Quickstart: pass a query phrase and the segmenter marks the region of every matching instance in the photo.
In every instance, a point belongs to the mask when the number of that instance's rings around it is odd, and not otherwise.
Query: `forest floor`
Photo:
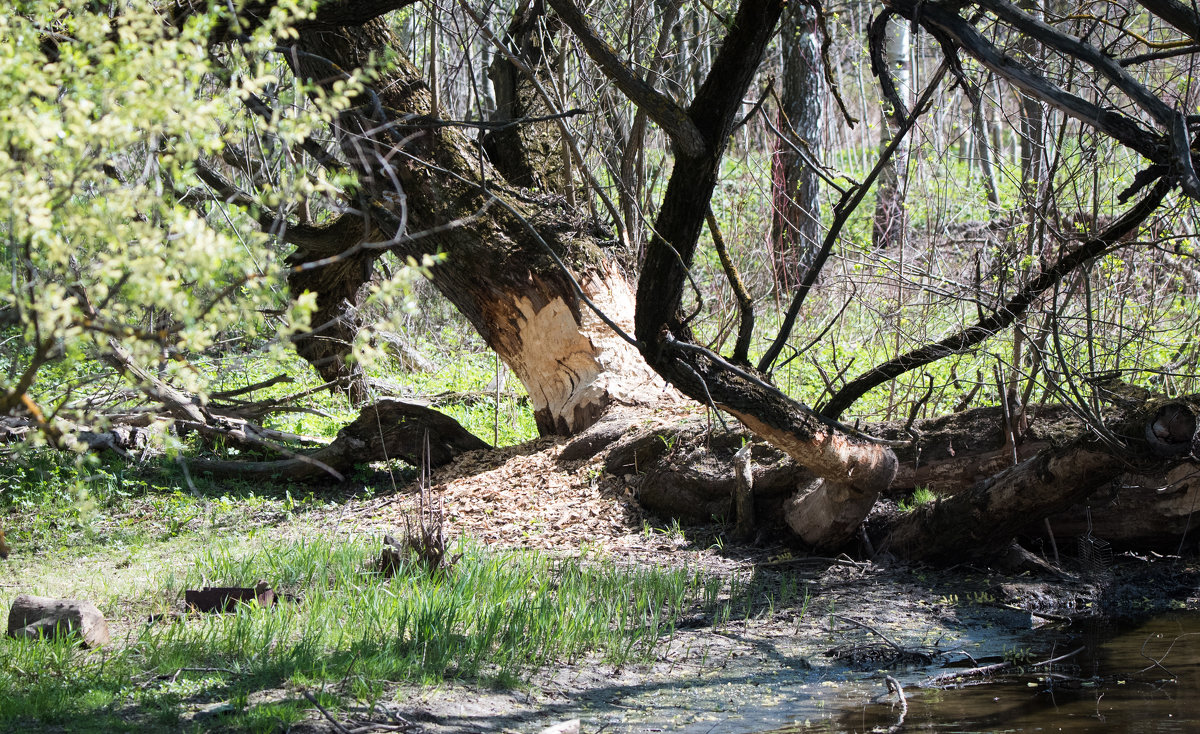
[[[699,615],[682,620],[651,662],[616,667],[587,659],[538,672],[521,690],[498,690],[454,682],[433,688],[397,687],[388,713],[429,732],[535,732],[568,719],[581,719],[583,731],[766,731],[787,722],[811,722],[836,716],[838,699],[875,700],[887,692],[882,673],[889,670],[907,686],[929,684],[933,675],[995,663],[1029,664],[1070,643],[1073,620],[1136,618],[1168,610],[1200,610],[1200,564],[1172,557],[1119,554],[1103,569],[1082,569],[1073,558],[1063,558],[1062,573],[1004,573],[967,562],[950,568],[808,556],[780,542],[733,543],[725,539],[729,525],[682,526],[651,517],[636,501],[638,477],[605,475],[600,460],[564,464],[557,459],[562,447],[549,438],[506,449],[468,454],[431,476],[432,495],[444,506],[448,534],[469,536],[498,547],[536,548],[557,553],[600,552],[631,566],[675,566],[743,579],[741,587],[757,597],[740,618],[716,619]],[[308,519],[326,532],[374,535],[402,526],[417,508],[417,485],[397,493],[347,504]],[[314,717],[303,731],[337,731],[337,723]],[[372,720],[371,712],[361,711],[352,728]]]
[[[1132,617],[1166,610],[1200,610],[1200,565],[1188,559],[1118,554],[1106,568],[1086,570],[1065,558],[1062,572],[1006,574],[969,562],[950,568],[806,556],[797,548],[776,542],[735,543],[726,539],[728,525],[681,526],[649,516],[637,503],[639,477],[606,475],[601,461],[560,462],[561,444],[541,439],[510,448],[469,453],[432,474],[426,484],[435,505],[443,509],[448,538],[465,537],[492,549],[527,548],[554,554],[610,558],[619,568],[672,567],[728,578],[743,598],[730,615],[700,612],[678,619],[647,661],[614,665],[595,655],[557,663],[509,690],[450,679],[434,686],[393,682],[371,707],[343,703],[326,715],[307,706],[293,687],[256,691],[243,705],[282,700],[297,701],[309,713],[288,728],[292,733],[401,730],[435,732],[534,732],[566,720],[581,719],[583,731],[764,731],[788,722],[819,721],[837,716],[839,701],[867,702],[886,694],[884,674],[894,675],[907,687],[931,684],[931,675],[995,663],[1030,664],[1066,649],[1072,640],[1071,619]],[[298,512],[256,514],[235,506],[229,510],[221,540],[209,541],[189,531],[168,542],[107,555],[102,547],[89,558],[24,559],[19,546],[0,580],[3,593],[34,589],[70,595],[99,584],[118,598],[140,594],[110,578],[146,578],[186,563],[206,544],[243,535],[373,542],[387,532],[401,536],[418,511],[421,483],[380,470],[319,494],[338,501],[308,503]],[[184,706],[176,730],[227,731],[212,718],[222,705],[202,698]],[[129,604],[111,619],[114,640],[127,638],[146,618],[147,608]]]

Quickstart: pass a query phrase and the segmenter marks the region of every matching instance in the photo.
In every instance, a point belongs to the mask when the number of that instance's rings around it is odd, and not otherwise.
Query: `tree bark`
[[[94,649],[108,644],[110,640],[108,625],[102,613],[90,602],[42,597],[25,594],[16,596],[10,607],[7,626],[8,636],[36,640],[40,638],[53,639],[71,634],[78,634],[81,644],[85,647]]]
[[[796,3],[786,11],[780,34],[783,57],[783,71],[779,130],[791,139],[776,142],[772,163],[772,198],[773,202],[771,240],[776,286],[783,292],[790,292],[802,282],[805,270],[812,265],[822,240],[820,229],[819,177],[812,163],[821,159],[824,88],[819,51],[816,9],[806,4]]]
[[[909,146],[906,138],[897,149],[879,177],[876,205],[872,225],[872,241],[875,248],[902,247],[906,237],[907,219],[905,211],[905,196]],[[893,80],[896,101],[886,101],[881,125],[879,150],[884,151],[891,145],[893,136],[902,123],[909,103],[911,84],[911,73],[909,57],[909,29],[907,24],[898,21],[886,25],[883,31],[885,35],[884,71]]]
[[[682,299],[731,128],[785,5],[781,0],[744,0],[728,23],[728,32],[707,76],[686,107],[653,89],[598,36],[571,0],[547,0],[609,79],[663,129],[673,144],[673,165],[638,284],[636,314],[629,313],[629,287],[616,261],[598,248],[589,222],[523,192],[478,153],[458,130],[429,117],[431,101],[418,72],[401,57],[336,125],[343,154],[359,173],[364,232],[377,228],[386,247],[405,257],[436,250],[447,256],[433,271],[433,281],[527,385],[542,432],[575,433],[595,423],[614,403],[656,403],[662,387],[638,358],[693,399],[735,416],[756,434],[782,450],[814,477],[804,491],[789,499],[783,516],[802,540],[818,548],[838,548],[853,538],[879,495],[895,478],[899,461],[889,446],[788,398],[752,371],[732,364],[694,342]],[[954,513],[936,509],[900,523],[884,541],[892,551],[918,557],[939,555],[973,544],[990,544],[1023,522],[1067,505],[1115,470],[1118,450],[1085,438],[1047,448],[1025,462],[942,502],[963,515],[963,528],[951,534]],[[294,62],[298,75],[327,84],[336,69],[355,68],[394,45],[383,23],[373,22],[340,29],[302,30]],[[1161,145],[1132,121],[1059,91],[1028,69],[991,58],[993,47],[982,41],[971,52],[1033,96],[1054,94],[1056,103],[1134,148],[1162,157]],[[1044,272],[997,315],[885,368],[903,371],[988,338],[1073,267],[1107,250],[1104,238],[1087,243]],[[934,3],[924,12],[895,0],[948,43],[978,33],[960,16]],[[1170,182],[1155,190],[1126,220],[1155,207]],[[615,336],[610,327],[635,328],[636,346]],[[342,251],[340,262],[363,251],[362,242]],[[593,302],[612,318],[608,322],[588,308]],[[890,373],[873,371],[867,382]]]
[[[1087,531],[1089,506],[1094,535],[1118,547],[1153,548],[1175,553],[1188,532],[1199,529],[1192,516],[1200,505],[1200,465],[1181,448],[1200,443],[1194,428],[1198,401],[1195,397],[1181,400],[1152,399],[1133,408],[1117,408],[1109,427],[1125,441],[1120,447],[1104,444],[1065,406],[1041,405],[1030,408],[1030,427],[1018,449],[1021,464],[1013,466],[1001,408],[989,407],[928,419],[866,426],[873,434],[897,442],[907,439],[912,442],[897,449],[898,473],[886,496],[898,501],[918,488],[933,490],[937,503],[905,513],[885,509],[872,515],[869,526],[881,550],[900,557],[940,561],[955,557],[985,557],[1006,547],[1012,536],[1043,537],[1043,518],[1049,516],[1058,542],[1070,548]],[[635,484],[640,504],[662,516],[695,523],[737,519],[738,478],[735,453],[750,437],[743,431],[714,431],[700,419],[681,424],[656,421],[647,415],[625,416],[595,426],[608,446],[604,469]],[[756,444],[750,467],[754,515],[761,530],[775,532],[794,522],[787,517],[799,498],[818,478],[773,446]],[[598,449],[586,432],[563,450],[562,461],[573,461]],[[1157,425],[1174,426],[1173,450],[1156,447],[1145,435]],[[1163,407],[1184,407],[1172,420],[1162,420]]]
[[[493,123],[508,124],[484,135],[484,147],[489,159],[511,185],[565,195],[572,187],[570,172],[564,165],[558,128],[554,121],[520,122],[527,118],[544,117],[554,112],[541,96],[532,79],[503,53],[497,53],[489,72],[496,94],[496,107],[489,117]],[[562,21],[546,13],[543,0],[535,0],[527,6],[518,9],[503,40],[510,51],[515,54],[538,76],[543,89],[553,89],[552,67],[561,51],[555,47]]]
[[[284,459],[257,462],[202,460],[190,462],[195,470],[221,476],[256,477],[275,480],[311,481],[331,477],[338,481],[354,467],[374,462],[401,459],[413,466],[442,466],[466,451],[491,448],[486,443],[469,432],[451,418],[419,403],[392,399],[382,399],[363,408],[357,418],[341,430],[333,442],[314,451],[294,454]]]
[[[1122,413],[1109,423],[1110,438],[1106,440],[1089,430],[1064,445],[1054,446],[955,495],[916,509],[893,524],[879,548],[910,559],[942,559],[965,552],[987,553],[1034,522],[1071,506],[1132,468],[1167,470],[1170,465],[1183,463],[1187,454],[1174,451],[1175,447],[1200,447],[1199,396],[1173,400],[1156,399]],[[1164,458],[1164,446],[1172,449],[1175,459]],[[1164,426],[1165,442],[1155,433]],[[1164,410],[1171,416],[1164,422]]]
[[[363,208],[388,248],[407,258],[441,252],[445,259],[431,270],[432,282],[462,313],[529,391],[539,431],[566,435],[590,426],[613,403],[642,404],[662,400],[664,385],[641,360],[637,352],[586,304],[590,302],[626,332],[633,325],[632,294],[620,262],[598,246],[591,223],[553,201],[532,199],[513,186],[485,159],[480,158],[463,132],[428,118],[431,99],[417,68],[400,56],[359,105],[338,118],[338,138],[348,161],[359,169],[360,185],[372,204]],[[331,83],[331,68],[353,69],[398,47],[384,22],[376,20],[363,25],[335,29],[301,30],[294,65],[299,76],[320,83]],[[349,290],[358,276],[348,267],[314,269],[310,289],[319,293],[319,304],[334,300]]]

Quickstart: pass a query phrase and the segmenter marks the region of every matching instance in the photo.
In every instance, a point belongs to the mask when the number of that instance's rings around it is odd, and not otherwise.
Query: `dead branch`
[[[1034,301],[1068,275],[1110,251],[1131,232],[1136,230],[1158,207],[1173,185],[1162,179],[1146,197],[1098,235],[1064,256],[1042,272],[998,310],[969,327],[931,344],[923,346],[875,367],[850,381],[821,408],[820,412],[827,417],[836,418],[867,392],[911,370],[969,349],[1008,327],[1027,311]]]

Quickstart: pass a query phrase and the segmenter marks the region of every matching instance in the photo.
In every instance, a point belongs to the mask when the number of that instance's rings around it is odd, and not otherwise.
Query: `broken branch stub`
[[[1170,402],[1160,407],[1151,420],[1147,421],[1144,432],[1147,443],[1155,454],[1165,457],[1180,457],[1190,454],[1195,455],[1200,448],[1200,433],[1195,408],[1185,403]]]
[[[198,612],[230,612],[235,611],[239,603],[255,602],[261,607],[275,606],[276,594],[265,580],[259,580],[254,587],[207,587],[202,589],[185,591],[185,607]]]

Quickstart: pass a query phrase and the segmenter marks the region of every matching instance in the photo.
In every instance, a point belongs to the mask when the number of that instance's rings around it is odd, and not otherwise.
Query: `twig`
[[[848,558],[834,558],[814,556],[807,556],[809,557],[787,558],[766,561],[756,564],[761,567],[809,563],[822,563],[832,565],[839,565],[846,566],[858,569],[862,569],[868,565]]]
[[[351,734],[351,732],[323,707],[309,691],[305,690],[303,694],[307,700],[313,704],[331,723],[335,730],[341,734]]]
[[[880,638],[897,652],[903,654],[906,650],[877,629],[870,625],[860,621],[851,618],[836,614],[830,614],[831,617],[866,630],[876,635]]]
[[[753,301],[731,257],[710,204],[706,213],[706,221],[712,237],[714,246],[737,301],[740,319],[737,338],[731,360],[732,362],[749,365],[748,352],[753,332],[755,319],[753,308]]]
[[[1161,664],[1165,660],[1172,650],[1176,642],[1185,637],[1193,636],[1200,633],[1186,633],[1176,637],[1171,643],[1166,652],[1158,659],[1152,658],[1144,652],[1146,646],[1152,638],[1148,636],[1139,651],[1142,657],[1151,660],[1152,664],[1141,671],[1143,673],[1148,671],[1155,667],[1162,669],[1165,672],[1174,680],[1178,676]]]
[[[266,380],[239,388],[227,391],[213,392],[209,394],[209,399],[229,399],[244,394],[264,389],[280,383],[290,383],[295,381],[290,375],[282,374]]]
[[[925,681],[925,685],[937,685],[945,681],[961,678],[987,676],[1015,667],[1015,663],[1008,661],[983,666],[940,674],[929,678]],[[1027,667],[1039,667],[1052,664],[1074,656],[1087,649],[1082,646],[1071,652],[1033,664]]]
[[[900,683],[893,677],[889,675],[884,677],[890,694],[893,693],[897,696],[900,710],[896,723],[891,726],[887,729],[888,734],[895,734],[902,729],[908,710],[907,700],[903,689]]]

